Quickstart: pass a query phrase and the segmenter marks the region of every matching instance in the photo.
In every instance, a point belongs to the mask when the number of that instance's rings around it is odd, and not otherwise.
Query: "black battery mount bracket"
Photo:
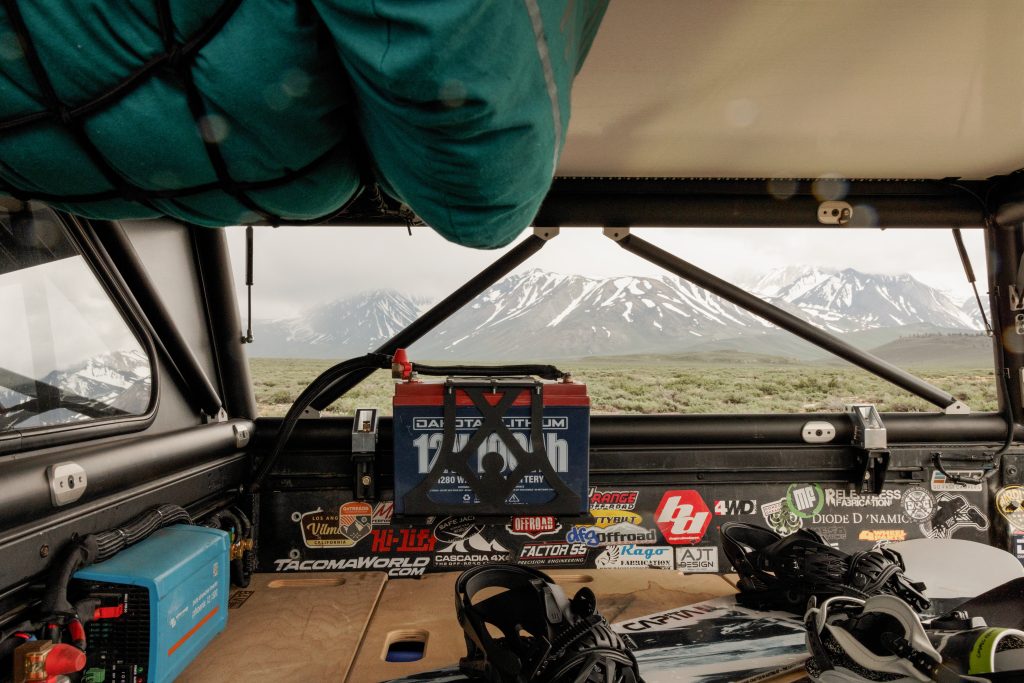
[[[437,515],[452,514],[453,506],[449,503],[438,503],[430,498],[430,493],[446,471],[458,475],[473,493],[475,501],[457,505],[457,513],[485,516],[503,516],[527,514],[581,515],[582,499],[557,474],[548,457],[545,447],[543,431],[543,383],[528,377],[514,378],[448,379],[445,384],[443,398],[443,435],[441,447],[435,462],[423,481],[404,496],[405,513],[411,515]],[[539,472],[553,491],[553,497],[547,501],[528,505],[508,502],[519,485],[530,472]],[[530,398],[530,451],[523,447],[506,424],[504,418],[517,400],[525,391]],[[461,449],[457,450],[456,417],[457,395],[463,391],[480,415],[481,423]],[[507,475],[503,473],[506,463],[505,457],[495,451],[486,452],[480,460],[480,473],[471,463],[476,461],[479,449],[492,435],[496,435],[509,455],[515,460],[515,466]],[[500,396],[493,405],[487,395]]]

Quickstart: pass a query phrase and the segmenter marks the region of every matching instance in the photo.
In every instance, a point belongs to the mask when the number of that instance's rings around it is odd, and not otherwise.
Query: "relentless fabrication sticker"
[[[788,509],[786,505],[786,498],[778,499],[761,505],[761,512],[766,524],[774,531],[783,537],[791,534],[803,527],[803,520]]]
[[[301,514],[299,522],[304,545],[309,548],[350,548],[369,535],[371,530],[373,509],[367,502],[349,502],[341,505],[336,513],[318,510]]]
[[[674,545],[694,545],[703,538],[711,518],[710,511],[699,493],[694,490],[672,490],[665,493],[655,513],[655,522],[668,543]]]
[[[623,490],[601,491],[592,486],[589,490],[589,508],[591,511],[598,510],[631,510],[635,509],[639,491],[635,490]]]
[[[932,472],[931,481],[931,490],[937,492],[979,492],[983,490],[983,485],[981,481],[984,475],[983,470],[963,470],[947,469],[945,473],[936,470]],[[953,481],[957,478],[961,481]]]
[[[506,525],[506,530],[511,534],[527,536],[531,538],[536,539],[543,535],[555,533],[561,530],[562,526],[554,516],[516,516],[512,518],[510,525]]]
[[[519,564],[530,566],[555,566],[578,565],[584,564],[588,556],[588,546],[581,543],[542,542],[525,544],[519,554]]]
[[[854,491],[849,491],[837,489],[824,489],[825,505],[832,507],[889,507],[902,499],[902,491],[898,489],[886,489],[877,494],[864,494]]]
[[[932,519],[921,525],[921,531],[926,537],[935,538],[952,538],[957,530],[964,528],[971,528],[981,531],[987,530],[989,526],[989,520],[979,508],[968,501],[963,495],[948,493],[941,493],[936,498],[936,510]]]
[[[1024,487],[1018,485],[1014,485],[1003,488],[999,491],[996,497],[996,508],[1000,514],[1007,522],[1011,527],[1019,531],[1024,531]]]
[[[718,547],[714,546],[696,546],[685,548],[677,548],[675,552],[676,568],[681,571],[691,573],[716,573],[719,569]]]
[[[668,546],[640,546],[632,544],[617,546],[608,546],[598,555],[595,561],[595,567],[600,568],[614,569],[621,568],[640,568],[673,569],[673,549]]]

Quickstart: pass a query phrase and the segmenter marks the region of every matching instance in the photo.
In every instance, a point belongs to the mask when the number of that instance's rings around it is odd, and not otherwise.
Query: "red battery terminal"
[[[410,381],[412,377],[413,365],[408,359],[405,349],[397,349],[394,355],[392,366],[392,378],[404,381]]]

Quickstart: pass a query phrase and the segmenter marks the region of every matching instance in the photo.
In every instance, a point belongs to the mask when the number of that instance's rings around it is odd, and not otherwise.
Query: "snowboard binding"
[[[923,625],[918,614],[904,601],[894,595],[879,595],[865,600],[841,596],[826,599],[820,606],[812,602],[804,618],[811,657],[805,667],[811,679],[825,683],[867,683],[877,681],[904,683],[922,682],[953,683],[980,683],[1024,680],[1024,632],[1014,629],[991,628],[965,623],[962,630],[934,629]]]
[[[912,581],[904,575],[905,567],[899,553],[886,548],[848,554],[832,547],[814,530],[801,529],[784,538],[768,528],[736,522],[727,522],[721,528],[723,550],[740,577],[737,601],[744,606],[760,609],[779,609],[802,615],[811,596],[821,600],[836,596],[845,596],[862,599],[881,594],[893,594],[906,601],[917,611],[927,610],[931,602],[924,596],[925,584]]]
[[[581,588],[571,600],[546,574],[528,567],[503,564],[477,566],[462,573],[455,585],[457,617],[465,633],[468,655],[460,661],[460,670],[468,676],[491,683],[544,683],[560,681],[574,681],[578,683],[642,683],[635,657],[596,609],[596,598],[589,588]],[[505,589],[473,603],[473,598],[484,589]],[[495,627],[503,637],[493,637],[487,626]]]

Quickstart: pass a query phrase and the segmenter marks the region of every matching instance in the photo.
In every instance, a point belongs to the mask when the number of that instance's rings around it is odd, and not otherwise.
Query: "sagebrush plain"
[[[850,403],[873,403],[882,411],[937,411],[935,406],[858,368],[822,364],[806,364],[751,354],[708,354],[688,358],[675,356],[646,356],[559,361],[558,367],[587,385],[594,413],[658,414],[669,413],[711,414],[732,413],[799,413],[840,412]],[[282,416],[303,388],[332,362],[327,360],[255,358],[249,362],[260,416]],[[976,412],[997,410],[995,381],[992,368],[921,368],[909,368],[917,375],[956,396]],[[329,415],[349,415],[358,407],[375,407],[390,415],[394,384],[388,372],[380,370],[326,410]]]

